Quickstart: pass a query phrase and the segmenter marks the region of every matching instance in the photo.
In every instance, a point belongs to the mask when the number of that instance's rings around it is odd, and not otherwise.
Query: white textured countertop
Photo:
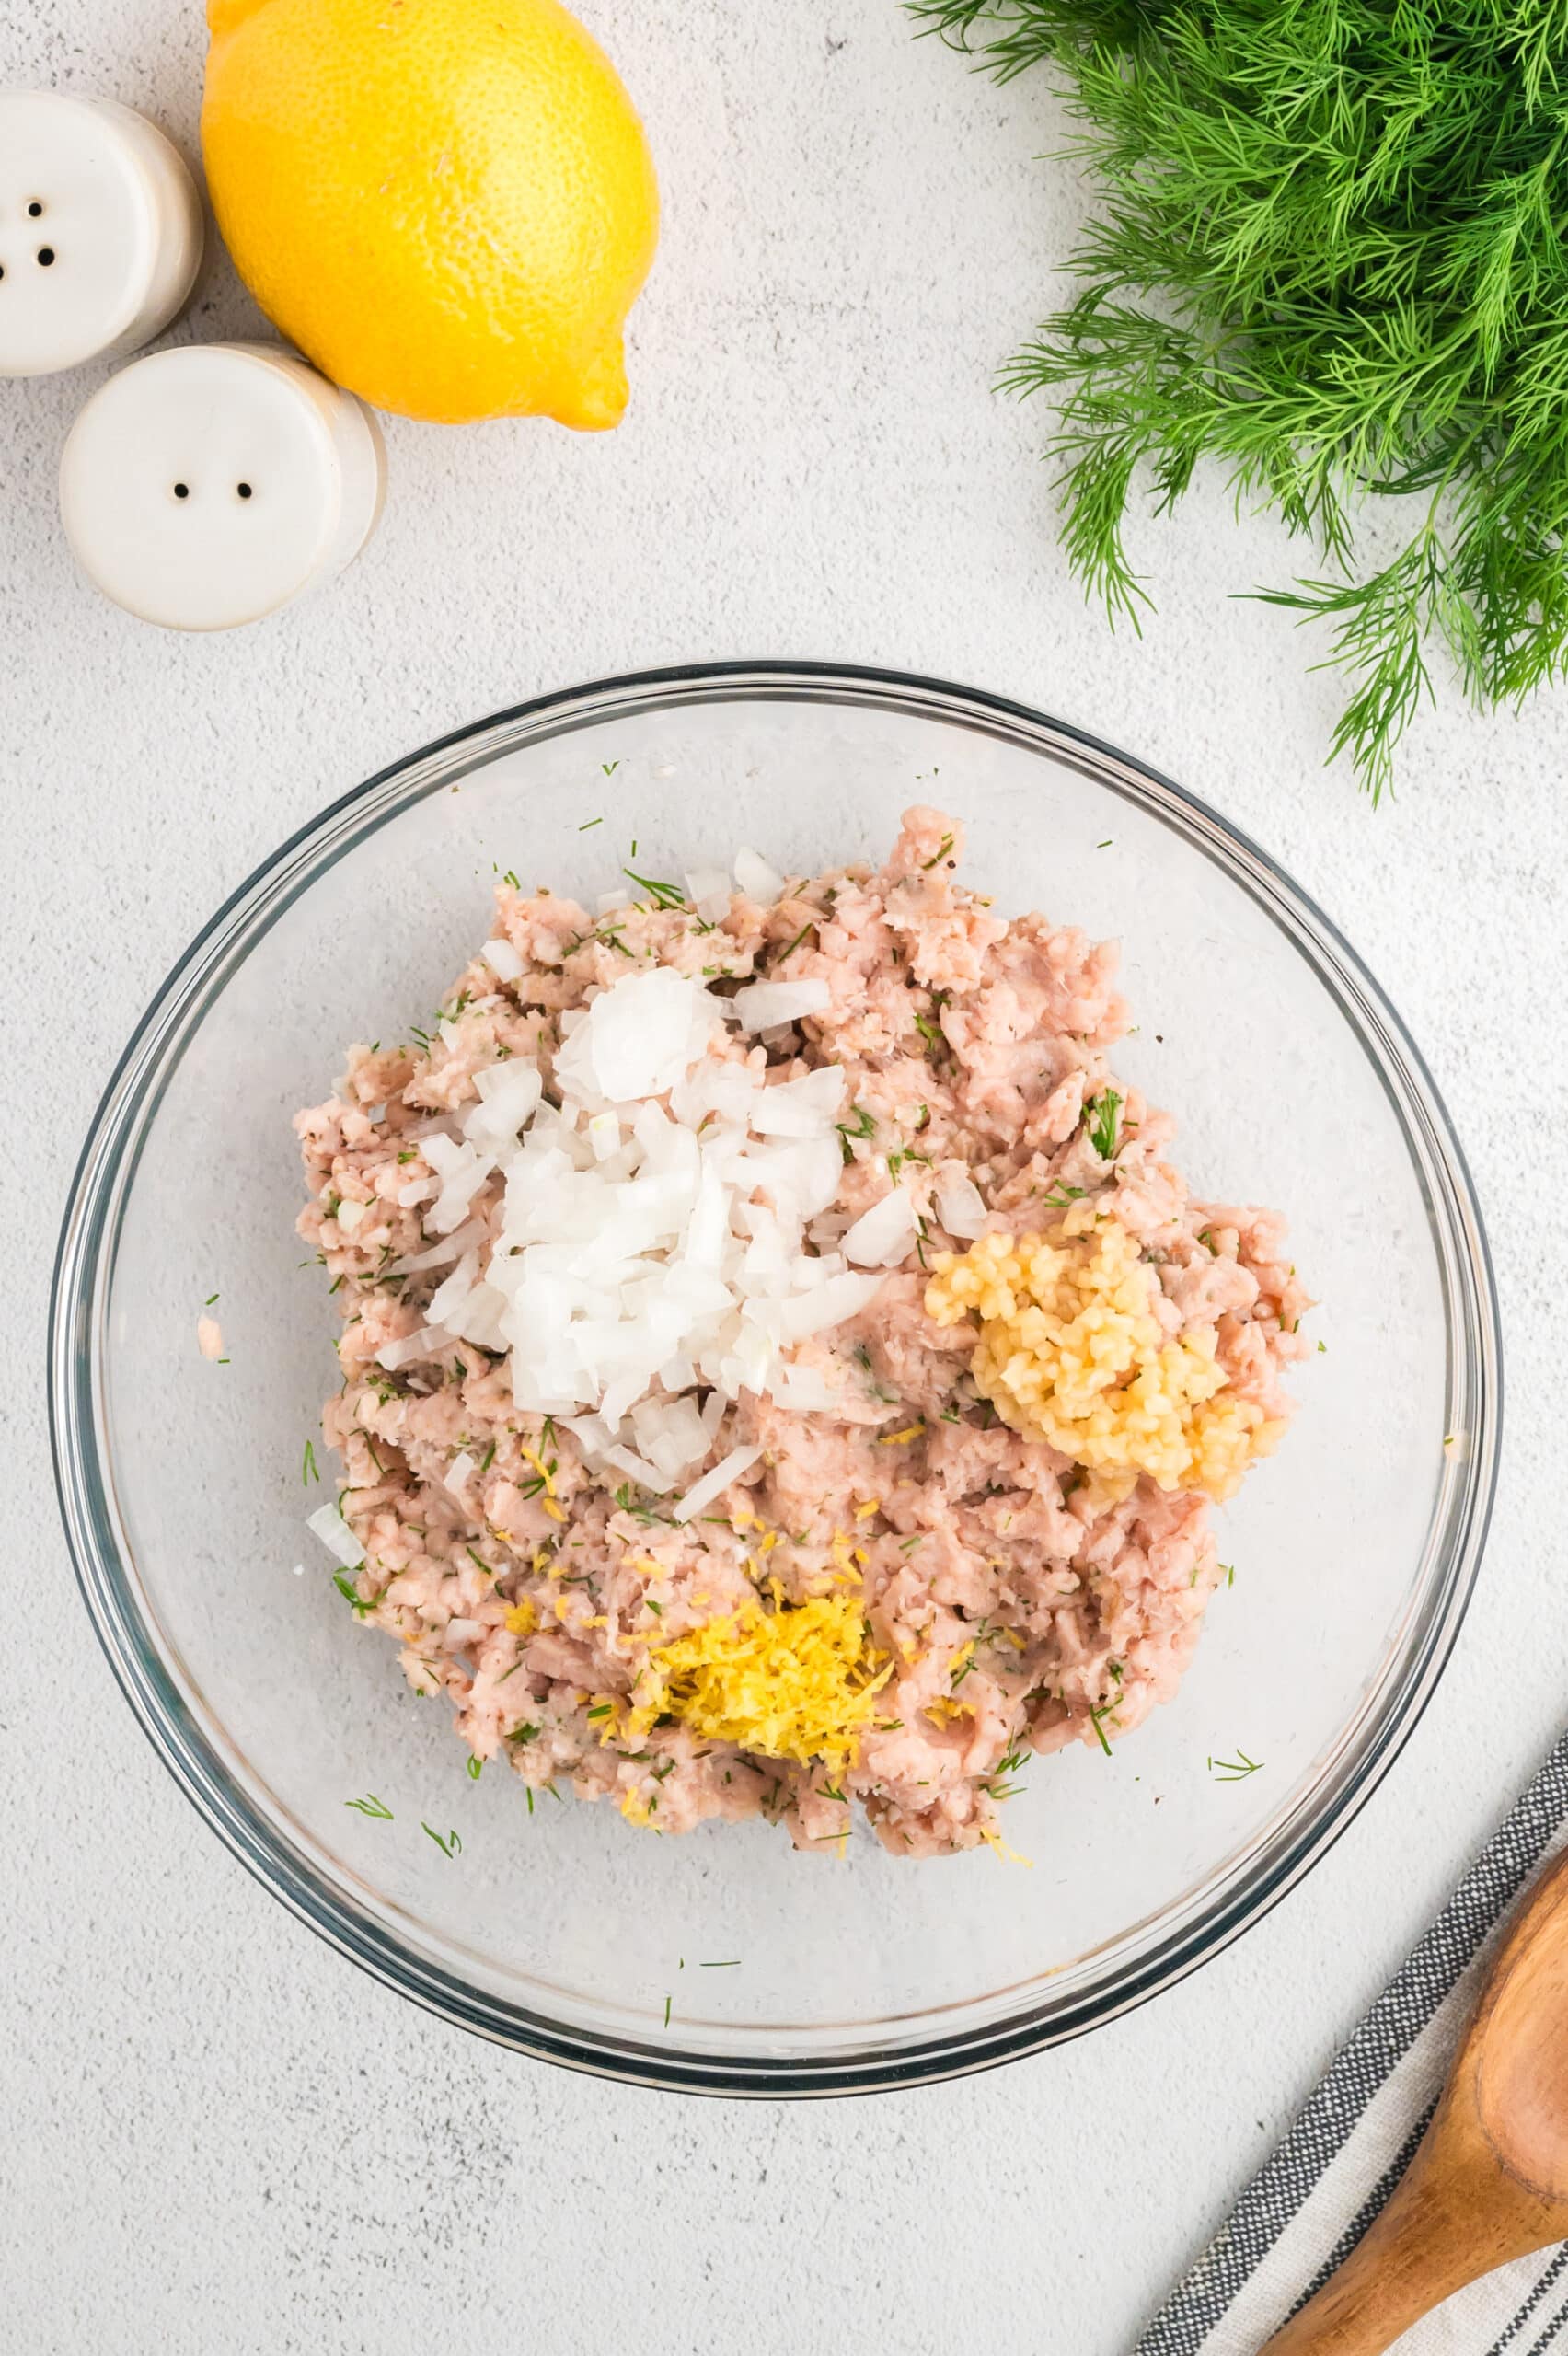
[[[11,1508],[5,1572],[14,1595],[0,1693],[6,1900],[0,1915],[0,2337],[28,2356],[225,2356],[505,2348],[557,2356],[833,2356],[848,2348],[1124,2356],[1137,2319],[1212,2224],[1556,1729],[1563,1703],[1561,1373],[1546,1362],[1539,1310],[1568,1286],[1557,1176],[1565,1141],[1563,886],[1568,692],[1484,722],[1445,693],[1407,745],[1400,800],[1375,814],[1320,759],[1336,699],[1284,617],[1227,595],[1290,568],[1272,525],[1234,525],[1216,486],[1142,540],[1161,603],[1140,644],[1086,612],[1054,543],[1038,415],[993,398],[989,372],[1035,320],[1079,205],[1043,87],[985,84],[880,0],[584,0],[646,114],[666,195],[663,254],[633,324],[629,417],[605,439],[524,422],[460,432],[392,422],[386,522],[363,560],[319,601],[247,633],[186,641],[134,625],[75,577],[57,525],[53,479],[63,432],[101,372],[0,387],[5,613],[0,645],[6,1064],[14,1307],[0,1405]],[[671,660],[758,654],[846,659],[931,672],[1034,702],[1122,744],[1206,795],[1280,858],[1352,936],[1409,1022],[1456,1116],[1490,1221],[1513,1356],[1504,1486],[1482,1585],[1447,1678],[1395,1772],[1323,1865],[1240,1945],[1166,1997],[1087,2040],[984,2079],[847,2105],[745,2108],[632,2092],[522,2062],[425,2018],[343,1964],[265,1896],[197,1821],[120,1703],[77,1600],[51,1498],[40,1376],[49,1254],[78,1139],[131,1023],[185,941],[249,867],[332,794],[436,734],[541,689]],[[0,29],[0,79],[119,95],[192,143],[202,46],[196,0],[37,0]],[[176,336],[254,332],[256,318],[219,257]]]

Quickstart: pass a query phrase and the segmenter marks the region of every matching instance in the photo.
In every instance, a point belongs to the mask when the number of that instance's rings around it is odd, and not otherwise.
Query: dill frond
[[[1237,503],[1273,509],[1319,558],[1291,587],[1250,592],[1328,629],[1327,664],[1345,673],[1350,695],[1332,740],[1376,798],[1390,782],[1394,747],[1431,686],[1431,649],[1440,648],[1478,703],[1514,702],[1563,672],[1568,644],[1568,0],[909,0],[914,17],[1002,79],[1043,64],[1055,78],[1078,129],[1068,151],[1098,178],[1103,202],[1067,265],[1082,287],[1001,373],[1006,390],[1049,397],[1056,417],[1044,454],[1057,469],[1066,553],[1088,593],[1133,626],[1147,597],[1123,541],[1128,508],[1147,492],[1157,514],[1174,510],[1202,464],[1222,468]],[[1370,499],[1417,502],[1406,544],[1375,570],[1357,560],[1356,525]]]

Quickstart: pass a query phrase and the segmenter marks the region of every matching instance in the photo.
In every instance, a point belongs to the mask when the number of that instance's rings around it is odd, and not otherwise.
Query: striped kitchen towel
[[[1134,2356],[1255,2356],[1263,2343],[1352,2250],[1395,2187],[1425,2129],[1493,1946],[1518,1894],[1540,1865],[1568,1841],[1568,1741],[1564,1736],[1316,2089],[1280,2148],[1246,2189],[1230,2217],[1140,2339]],[[1455,2296],[1400,2339],[1398,2356],[1539,2356],[1563,2334],[1559,2356],[1568,2356],[1568,2243],[1503,2269]]]

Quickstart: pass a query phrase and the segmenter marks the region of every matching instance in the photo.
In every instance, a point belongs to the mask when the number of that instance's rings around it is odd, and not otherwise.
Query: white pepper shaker
[[[79,415],[65,444],[61,468],[62,513],[67,537],[81,569],[109,598],[143,619],[175,629],[209,632],[259,620],[340,572],[361,551],[379,518],[386,482],[381,434],[369,410],[303,363],[272,345],[229,343],[170,348],[134,362],[100,388]]]
[[[202,207],[190,174],[167,136],[141,116],[115,102],[44,90],[0,89],[0,376],[34,376],[133,352],[162,331],[189,298],[201,262],[204,237]]]

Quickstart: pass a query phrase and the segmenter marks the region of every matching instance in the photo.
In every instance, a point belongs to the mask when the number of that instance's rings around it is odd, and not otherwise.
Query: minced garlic
[[[651,1652],[634,1690],[635,1705],[626,1723],[627,1735],[644,1736],[662,1715],[672,1715],[701,1738],[731,1742],[756,1755],[843,1767],[853,1760],[861,1732],[874,1714],[874,1697],[892,1672],[892,1664],[870,1645],[860,1598],[837,1594],[765,1612],[758,1605],[705,1625]]]
[[[1154,1315],[1159,1279],[1127,1230],[1087,1203],[1074,1205],[1059,1224],[1037,1234],[988,1233],[961,1255],[938,1254],[926,1297],[927,1312],[944,1328],[974,1312],[982,1335],[971,1366],[977,1387],[1011,1427],[1089,1468],[1107,1498],[1126,1496],[1143,1472],[1167,1490],[1202,1489],[1218,1501],[1234,1493],[1251,1459],[1272,1449],[1282,1426],[1228,1390],[1213,1327],[1195,1327],[1171,1339]]]

